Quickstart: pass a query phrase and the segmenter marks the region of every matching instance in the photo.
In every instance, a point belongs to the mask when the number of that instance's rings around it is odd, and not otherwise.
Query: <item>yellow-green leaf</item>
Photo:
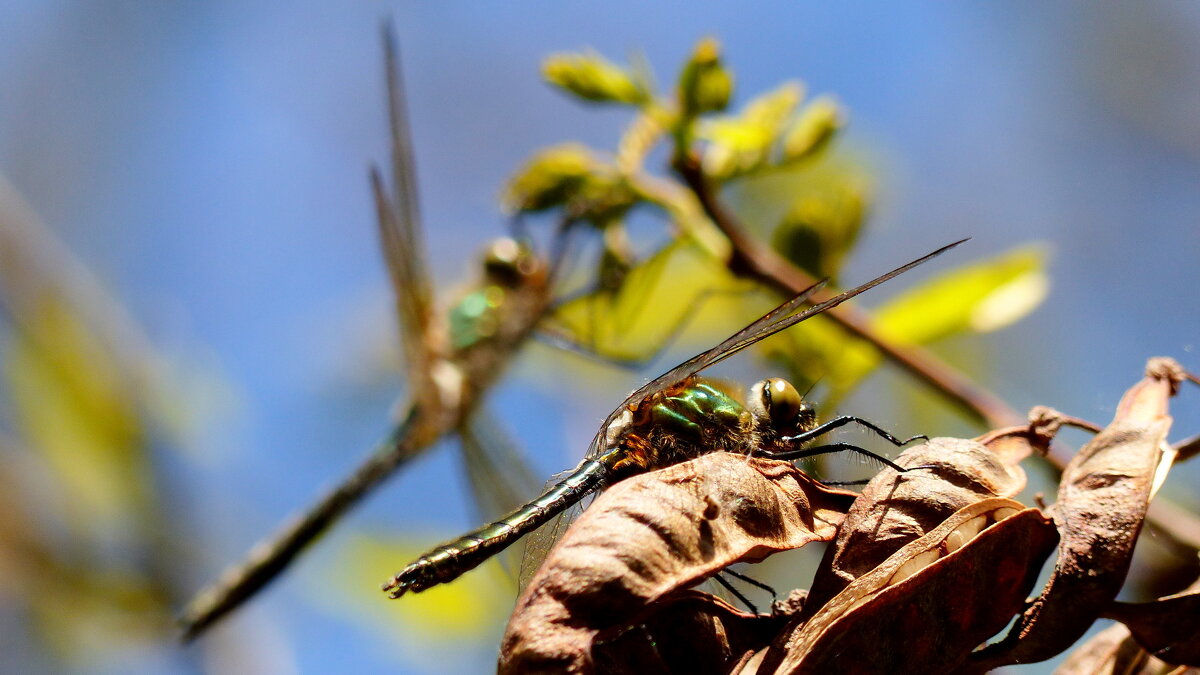
[[[454,644],[492,634],[498,630],[516,595],[515,584],[501,571],[496,561],[491,561],[448,584],[439,585],[419,593],[411,593],[398,600],[389,600],[379,589],[381,583],[424,551],[423,546],[412,539],[369,535],[358,533],[345,537],[332,562],[321,574],[322,583],[314,588],[315,599],[325,606],[416,650],[430,641]]]
[[[821,97],[806,105],[784,136],[783,145],[783,158],[785,162],[796,161],[812,156],[828,145],[829,142],[845,124],[843,110],[831,97]]]
[[[876,314],[876,327],[884,337],[901,343],[918,344],[931,342],[953,334],[991,331],[1010,324],[1025,316],[1040,304],[1048,292],[1049,282],[1044,270],[1046,254],[1040,247],[1025,247],[942,274],[904,293],[880,308]]]
[[[509,180],[502,194],[502,202],[508,210],[538,211],[558,206],[566,202],[580,187],[599,164],[588,147],[575,143],[568,143],[543,149],[530,158]]]
[[[688,240],[677,239],[660,251],[631,267],[618,286],[597,289],[565,303],[554,312],[552,331],[583,349],[609,359],[625,361],[642,361],[654,355],[670,341],[679,330],[696,327],[689,324],[702,305],[708,305],[719,296],[743,291],[746,286],[730,273],[725,265]]]
[[[815,175],[797,186],[790,208],[781,221],[773,236],[773,245],[780,253],[815,277],[836,279],[844,259],[855,243],[861,230],[871,198],[871,181],[862,171],[848,167],[843,171],[829,171],[822,175]]]
[[[142,516],[149,497],[141,422],[131,381],[115,369],[106,349],[69,309],[52,297],[44,299],[35,318],[14,335],[5,352],[5,370],[17,427],[26,445],[41,454],[54,472],[75,526],[84,530],[116,524],[123,519]]]
[[[713,120],[703,128],[703,135],[709,142],[703,161],[706,172],[714,178],[726,178],[753,170],[767,163],[788,119],[803,96],[803,88],[799,83],[789,82],[772,91],[762,95],[749,102],[738,115],[728,116]]]
[[[555,54],[545,60],[542,67],[543,75],[548,82],[584,100],[595,102],[609,102],[639,105],[649,101],[649,94],[632,73],[594,53],[580,53]]]
[[[721,64],[721,50],[719,42],[712,38],[705,38],[698,43],[681,73],[679,83],[679,94],[682,111],[683,123],[690,123],[691,119],[701,114],[725,109],[731,96],[733,84],[732,74]]]
[[[926,344],[956,334],[991,330],[1015,321],[1029,312],[1044,298],[1047,287],[1043,252],[1035,247],[1028,247],[943,274],[900,295],[874,313],[876,330],[884,339],[901,344]],[[832,399],[842,398],[880,364],[881,356],[872,345],[854,336],[827,317],[815,317],[775,338],[767,347],[767,354],[788,369],[795,384],[801,388],[820,379]]]

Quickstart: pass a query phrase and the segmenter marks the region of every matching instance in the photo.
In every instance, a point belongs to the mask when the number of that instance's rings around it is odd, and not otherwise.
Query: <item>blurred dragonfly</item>
[[[858,417],[842,416],[818,425],[815,409],[785,380],[773,377],[750,386],[744,403],[718,381],[699,377],[697,373],[772,335],[834,307],[962,243],[957,241],[866,283],[802,311],[798,311],[824,283],[815,284],[710,349],[682,363],[633,392],[607,418],[590,445],[584,460],[568,475],[537,498],[499,520],[434,549],[409,564],[383,586],[392,599],[454,580],[546,523],[588,495],[628,475],[665,467],[709,452],[726,451],[792,460],[838,451],[857,451],[899,471],[905,471],[888,459],[844,442],[806,448],[808,442],[845,424],[857,423],[899,447],[920,437],[901,440],[879,427]]]
[[[389,191],[379,171],[372,169],[371,180],[381,241],[393,290],[405,354],[408,401],[400,420],[366,460],[334,489],[283,529],[255,547],[244,561],[224,573],[219,581],[196,595],[179,618],[185,639],[193,638],[270,582],[323,531],[395,471],[448,433],[460,436],[468,476],[483,512],[496,516],[520,504],[538,485],[527,465],[511,445],[502,443],[490,417],[480,411],[480,402],[513,355],[535,331],[540,320],[551,310],[553,267],[561,247],[548,259],[539,256],[525,239],[502,236],[486,247],[480,280],[444,316],[436,311],[421,235],[411,142],[396,51],[390,30],[384,30],[392,178]]]

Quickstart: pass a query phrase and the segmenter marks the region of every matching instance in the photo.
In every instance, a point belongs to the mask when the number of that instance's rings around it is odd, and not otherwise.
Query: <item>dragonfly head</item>
[[[790,382],[781,378],[768,378],[752,385],[747,396],[748,407],[758,422],[760,429],[773,431],[775,437],[793,435],[814,428],[816,424],[816,409],[804,399]]]
[[[530,246],[526,243],[510,237],[500,237],[490,243],[483,256],[483,265],[487,279],[493,283],[512,288],[521,285],[524,279],[544,272],[544,265]]]

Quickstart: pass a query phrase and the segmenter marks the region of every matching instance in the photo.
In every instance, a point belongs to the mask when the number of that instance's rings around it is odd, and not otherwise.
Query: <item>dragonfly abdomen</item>
[[[515,510],[503,518],[434,549],[407,566],[383,586],[391,598],[397,598],[409,591],[419,592],[431,586],[451,581],[505,549],[515,541],[544,524],[567,508],[598,488],[609,476],[611,469],[603,461],[587,460],[579,465],[575,470],[536,499]]]

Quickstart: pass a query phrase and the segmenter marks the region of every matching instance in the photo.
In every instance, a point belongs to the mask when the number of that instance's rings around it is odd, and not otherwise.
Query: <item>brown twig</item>
[[[915,346],[895,344],[879,335],[870,324],[867,314],[851,306],[843,305],[825,314],[848,331],[871,344],[887,358],[906,370],[983,423],[993,428],[1020,424],[1024,419],[1000,398],[970,380],[928,351]],[[732,245],[731,270],[738,274],[752,277],[786,295],[794,295],[817,281],[770,248],[749,235],[735,217],[719,200],[696,158],[691,155],[677,159],[674,168],[696,196],[706,214],[729,239]],[[827,298],[826,294],[818,294],[811,299],[815,303]]]

